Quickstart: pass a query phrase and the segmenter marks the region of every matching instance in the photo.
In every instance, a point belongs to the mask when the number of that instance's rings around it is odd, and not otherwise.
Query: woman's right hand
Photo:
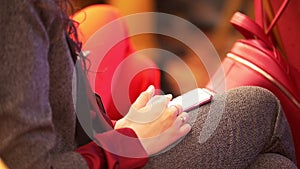
[[[149,86],[147,90],[141,93],[140,95],[131,107],[127,115],[123,118],[117,121],[114,129],[123,128],[130,128],[134,130],[148,154],[152,155],[162,150],[179,139],[187,134],[191,130],[191,126],[187,122],[189,119],[189,114],[185,112],[182,112],[181,106],[179,105],[168,107],[168,102],[172,99],[172,95],[163,95],[153,96],[155,90],[153,86]]]

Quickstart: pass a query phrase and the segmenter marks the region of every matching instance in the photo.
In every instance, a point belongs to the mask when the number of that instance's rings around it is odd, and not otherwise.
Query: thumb
[[[146,105],[152,96],[154,95],[155,89],[153,85],[150,85],[147,89],[146,91],[142,92],[133,104],[132,107],[136,109],[140,109],[144,107],[145,105],[146,107]]]

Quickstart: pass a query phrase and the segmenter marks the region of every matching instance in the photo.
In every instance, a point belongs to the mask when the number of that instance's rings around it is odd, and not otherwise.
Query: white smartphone
[[[181,95],[173,99],[169,102],[168,106],[177,105],[179,105],[178,104],[182,106],[183,111],[188,111],[195,108],[200,106],[211,101],[213,97],[213,93],[208,90],[204,88],[196,88]]]

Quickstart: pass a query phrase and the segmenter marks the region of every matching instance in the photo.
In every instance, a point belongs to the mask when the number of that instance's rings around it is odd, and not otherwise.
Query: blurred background
[[[253,17],[253,1],[237,0],[142,0],[74,0],[75,11],[93,4],[109,4],[117,7],[123,16],[141,12],[162,12],[178,16],[187,20],[199,28],[207,36],[214,46],[221,60],[225,57],[227,52],[236,40],[241,37],[230,24],[229,21],[234,12],[239,11]],[[190,68],[195,78],[198,87],[203,87],[209,82],[209,76],[203,64],[199,58],[191,49],[181,42],[175,39],[166,36],[154,34],[145,34],[131,37],[136,50],[151,48],[157,48],[166,50],[173,53]],[[169,58],[158,54],[158,55],[151,57],[163,71],[161,73],[161,88],[164,93],[171,93],[176,96],[181,94],[193,88],[189,86],[190,81],[185,81],[185,88],[178,88],[177,79],[186,79],[186,72],[178,67],[178,60]],[[149,18],[142,23],[145,24],[153,29],[157,29],[155,18]],[[167,31],[176,31],[175,26],[169,26],[166,24]]]

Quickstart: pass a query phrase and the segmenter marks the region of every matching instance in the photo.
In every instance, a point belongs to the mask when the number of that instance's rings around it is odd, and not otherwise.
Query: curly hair
[[[67,38],[70,48],[72,58],[74,63],[76,62],[77,58],[80,54],[82,46],[82,44],[79,40],[77,31],[78,23],[73,20],[69,17],[69,15],[74,13],[74,9],[71,1],[69,0],[56,0],[58,4],[58,5],[61,9],[62,13],[63,11],[64,26]]]
[[[74,63],[76,62],[79,55],[81,51],[82,44],[78,38],[77,27],[78,27],[78,23],[70,18],[70,15],[74,13],[74,10],[73,5],[71,0],[53,0],[60,9],[60,13],[59,15],[61,16],[63,23],[62,27],[64,30],[70,50],[72,59]]]

